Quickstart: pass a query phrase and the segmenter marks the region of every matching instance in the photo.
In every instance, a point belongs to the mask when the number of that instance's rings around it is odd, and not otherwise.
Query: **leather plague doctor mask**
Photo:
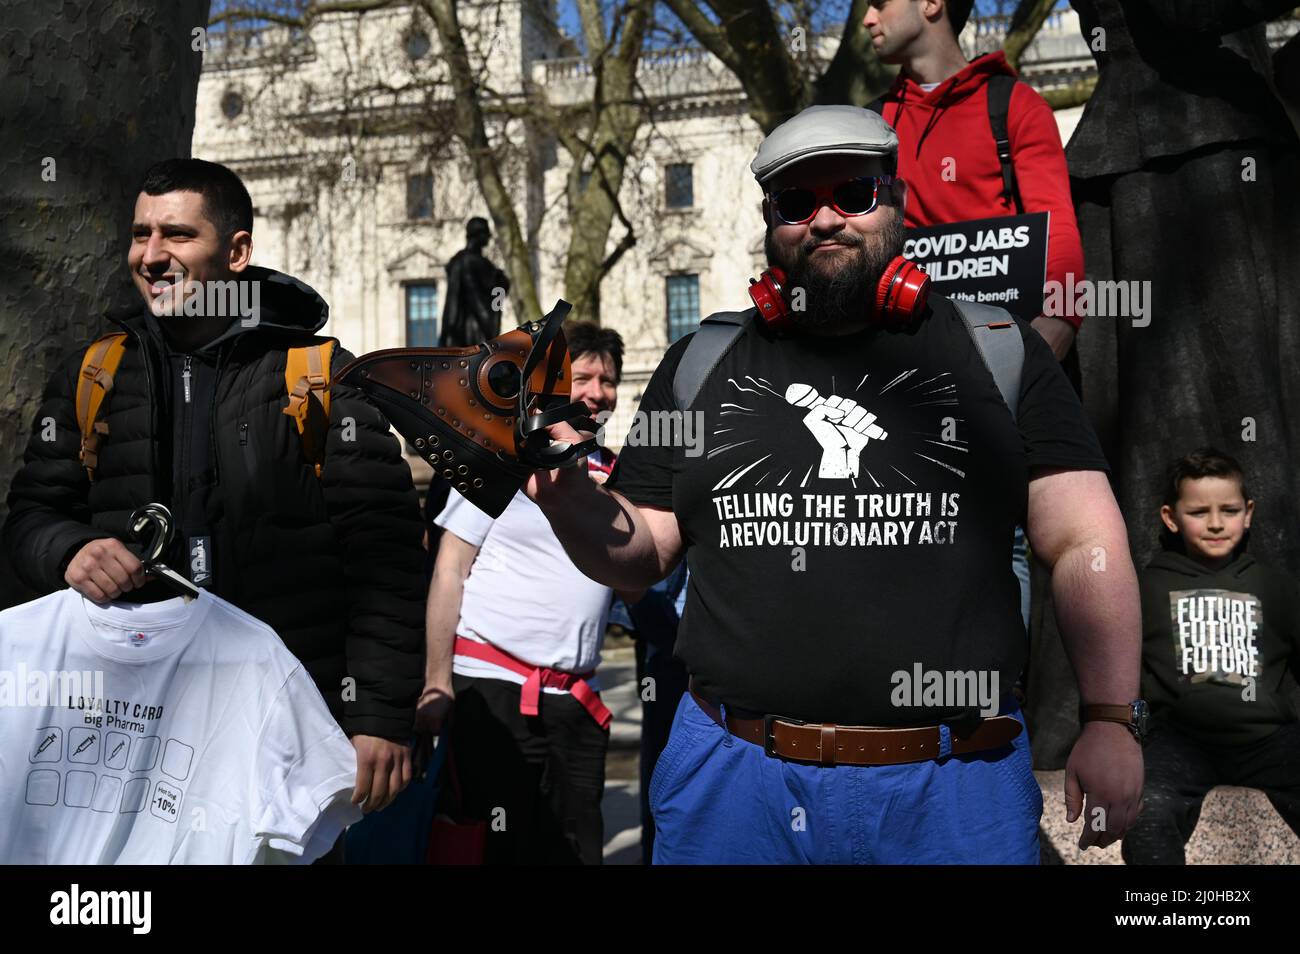
[[[594,436],[576,444],[551,442],[545,427],[564,420],[578,430],[597,431],[585,403],[570,403],[571,364],[561,324],[572,306],[561,299],[547,316],[473,347],[385,349],[361,356],[340,371],[336,379],[363,392],[382,411],[399,433],[466,499],[493,518],[501,515],[532,470],[570,466],[597,448]]]

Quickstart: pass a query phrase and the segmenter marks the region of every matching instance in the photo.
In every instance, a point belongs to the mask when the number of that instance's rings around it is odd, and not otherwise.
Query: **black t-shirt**
[[[1025,353],[1017,427],[963,322],[948,299],[933,294],[927,318],[905,333],[873,329],[849,336],[778,335],[752,325],[712,372],[672,442],[673,376],[690,336],[674,343],[648,383],[631,433],[608,485],[638,504],[673,509],[681,527],[692,574],[676,651],[704,691],[736,707],[812,721],[876,725],[930,724],[961,709],[914,706],[938,700],[922,691],[930,672],[997,671],[1001,694],[1009,691],[1024,665],[1027,649],[1011,555],[1014,529],[1025,517],[1028,476],[1032,468],[1109,469],[1080,403],[1044,340],[1021,322]],[[702,443],[691,427],[701,421]]]

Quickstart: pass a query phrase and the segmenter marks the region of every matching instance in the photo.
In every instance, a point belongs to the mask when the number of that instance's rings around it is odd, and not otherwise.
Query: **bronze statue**
[[[506,274],[482,254],[491,235],[487,220],[475,216],[467,221],[467,246],[456,254],[447,265],[447,292],[438,347],[467,347],[497,337],[500,333],[501,312],[510,284]]]
[[[1166,465],[1190,449],[1208,444],[1224,447],[1246,466],[1260,509],[1260,532],[1251,535],[1254,555],[1300,572],[1300,513],[1293,503],[1300,490],[1300,417],[1295,414],[1300,355],[1300,145],[1285,110],[1249,53],[1263,42],[1264,22],[1296,6],[1289,0],[1074,0],[1085,39],[1103,35],[1106,49],[1095,51],[1100,80],[1067,150],[1089,279],[1151,282],[1149,325],[1124,319],[1087,320],[1080,342],[1086,401],[1107,449],[1136,562],[1143,566],[1158,550],[1152,519]]]
[[[1144,566],[1158,549],[1156,522],[1164,471],[1170,461],[1201,445],[1220,445],[1244,464],[1257,505],[1252,554],[1300,572],[1300,414],[1300,187],[1300,142],[1269,82],[1267,61],[1259,63],[1266,21],[1295,7],[1293,0],[1071,0],[1097,64],[1100,79],[1066,151],[1089,280],[1096,282],[1148,283],[1148,314],[1093,316],[1085,320],[1078,344],[1084,384],[1084,401],[1108,455],[1136,566]],[[1061,768],[1075,734],[1077,693],[1056,628],[1045,573],[1035,572],[1027,719],[1034,727],[1035,766]]]

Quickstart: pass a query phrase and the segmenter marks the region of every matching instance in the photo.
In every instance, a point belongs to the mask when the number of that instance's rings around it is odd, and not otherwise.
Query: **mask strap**
[[[549,356],[552,345],[572,305],[560,298],[550,313],[543,318],[538,331],[538,323],[532,323],[528,329],[536,335],[521,372],[518,412],[519,461],[527,466],[539,469],[549,469],[572,465],[597,449],[595,436],[576,443],[562,442],[551,443],[546,427],[565,421],[578,430],[598,431],[598,425],[591,419],[584,403],[577,402],[535,413],[528,410],[533,398],[529,385],[532,374],[543,358]]]

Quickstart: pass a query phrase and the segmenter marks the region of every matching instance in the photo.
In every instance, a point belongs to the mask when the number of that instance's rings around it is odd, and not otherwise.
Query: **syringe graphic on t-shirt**
[[[112,761],[118,754],[126,744],[126,742],[120,742],[106,760],[106,764]]]
[[[72,755],[79,755],[88,748],[95,742],[96,738],[95,736],[88,736],[76,749]]]
[[[39,755],[55,741],[57,737],[53,732],[50,735],[46,737],[37,749],[36,754]]]

